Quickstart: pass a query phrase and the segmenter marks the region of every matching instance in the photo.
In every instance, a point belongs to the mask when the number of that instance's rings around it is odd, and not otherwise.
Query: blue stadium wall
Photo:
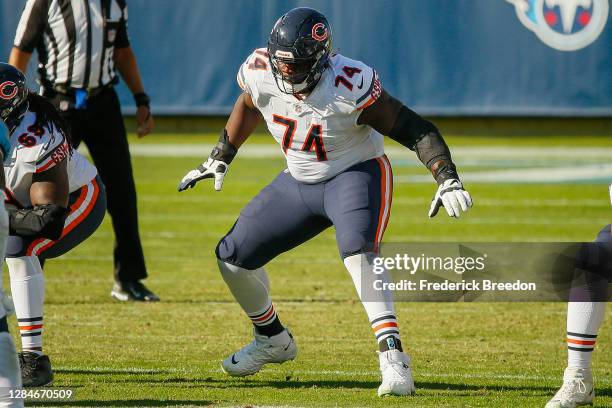
[[[146,85],[152,97],[156,114],[195,114],[215,115],[228,113],[239,90],[235,80],[236,70],[253,48],[265,46],[267,35],[278,16],[292,7],[307,6],[317,8],[328,16],[333,29],[335,49],[351,58],[359,59],[376,68],[386,89],[423,114],[446,116],[612,116],[612,31],[609,14],[604,14],[608,0],[592,0],[589,9],[576,8],[570,34],[564,34],[558,0],[335,0],[291,1],[269,0],[129,0],[129,31]],[[24,0],[0,0],[0,56],[7,58]],[[561,51],[548,44],[555,39],[551,29],[558,31],[561,41],[590,43],[577,51]],[[119,89],[124,105],[129,112],[134,102],[123,84]],[[585,33],[600,30],[605,25],[598,38],[583,39]],[[525,12],[517,12],[522,4]]]

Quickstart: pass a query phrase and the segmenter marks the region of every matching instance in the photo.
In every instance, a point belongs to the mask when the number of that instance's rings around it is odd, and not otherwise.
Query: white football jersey
[[[349,59],[339,54],[331,55],[330,66],[323,73],[319,82],[311,93],[300,100],[296,96],[284,93],[279,90],[270,67],[266,49],[257,49],[247,59],[238,72],[237,80],[241,88],[251,96],[255,105],[262,114],[269,130],[284,152],[290,174],[299,181],[309,183],[321,182],[333,177],[354,165],[384,155],[383,137],[369,126],[356,124],[361,110],[373,103],[381,94],[382,88],[376,72],[362,62]]]
[[[10,155],[4,162],[4,167],[6,182],[6,188],[5,193],[7,202],[13,203],[19,207],[31,207],[30,192],[33,174],[42,172],[51,168],[68,157],[67,167],[69,182],[69,189],[71,193],[88,183],[97,176],[97,169],[91,163],[75,150],[70,154],[68,143],[62,132],[58,130],[55,126],[51,126],[51,130],[34,126],[36,117],[35,113],[28,111],[19,125],[11,132],[10,139],[12,149]]]

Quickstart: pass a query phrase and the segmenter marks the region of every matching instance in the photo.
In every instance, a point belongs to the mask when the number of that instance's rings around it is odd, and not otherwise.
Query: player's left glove
[[[459,218],[461,211],[466,212],[473,204],[470,194],[464,190],[462,183],[456,179],[448,179],[439,185],[438,189],[431,203],[429,214],[430,219],[438,213],[439,208],[443,206],[450,217]]]
[[[200,165],[195,169],[188,172],[181,181],[178,187],[178,192],[194,187],[197,182],[203,179],[214,178],[214,187],[216,191],[220,191],[229,165],[237,153],[237,148],[229,142],[227,132],[225,128],[219,139],[219,143],[212,151],[208,160]]]
[[[228,169],[228,165],[220,160],[216,160],[211,157],[208,160],[200,165],[195,169],[188,172],[181,181],[178,187],[178,192],[194,187],[197,182],[203,179],[210,178],[214,178],[214,187],[216,191],[220,191],[222,187],[223,181]]]

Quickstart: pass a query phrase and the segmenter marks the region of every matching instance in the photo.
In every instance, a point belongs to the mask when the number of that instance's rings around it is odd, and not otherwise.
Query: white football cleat
[[[592,373],[591,369],[583,369],[566,367],[564,374],[564,381],[562,386],[551,400],[546,404],[545,408],[573,408],[586,405],[592,405],[594,396],[594,389]]]
[[[261,369],[264,364],[273,363],[282,363],[286,361],[293,360],[297,354],[297,346],[289,330],[286,327],[285,330],[277,335],[270,337],[258,334],[254,329],[255,339],[240,350],[227,358],[222,363],[222,368],[225,373],[234,376],[248,376],[256,373]]]
[[[382,375],[382,382],[378,389],[378,396],[393,395],[399,395],[401,396],[415,394],[415,388],[412,376],[409,356],[404,353],[394,349],[379,353],[380,367]]]

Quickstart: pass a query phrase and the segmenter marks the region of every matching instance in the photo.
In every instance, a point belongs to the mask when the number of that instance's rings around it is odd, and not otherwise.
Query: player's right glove
[[[465,190],[461,182],[456,179],[448,179],[439,185],[438,189],[432,201],[429,213],[429,217],[432,218],[437,214],[440,207],[444,207],[449,216],[459,218],[461,211],[466,212],[473,204],[470,194]]]
[[[208,160],[200,165],[195,169],[188,172],[181,181],[178,187],[178,192],[194,187],[197,182],[203,179],[214,178],[214,187],[217,192],[221,190],[224,178],[228,170],[229,165],[237,153],[237,148],[229,142],[227,132],[225,128],[219,139],[219,143],[212,151]]]

